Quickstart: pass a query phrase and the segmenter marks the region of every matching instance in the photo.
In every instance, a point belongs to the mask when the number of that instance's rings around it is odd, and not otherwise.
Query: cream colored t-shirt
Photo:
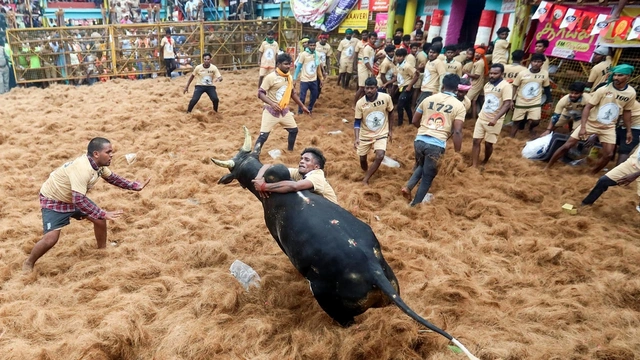
[[[166,36],[162,38],[160,45],[163,49],[163,58],[166,59],[173,59],[175,58],[174,47],[175,43],[173,39],[174,38],[167,38]]]
[[[512,83],[515,79],[519,73],[527,69],[526,67],[518,64],[507,64],[509,65],[505,65],[505,69],[503,78],[511,82]]]
[[[428,61],[425,67],[424,73],[421,85],[421,92],[430,92],[435,93],[439,92],[440,87],[441,79],[446,73],[446,69],[443,61],[437,59],[432,61]]]
[[[489,123],[497,114],[502,107],[505,101],[513,99],[513,86],[503,79],[496,87],[489,82],[484,86],[484,94],[485,100],[482,109],[478,115],[478,121]],[[504,113],[498,121],[504,120],[505,115]]]
[[[375,49],[367,43],[367,44],[362,47],[358,55],[358,72],[364,72],[369,71],[365,64],[365,63],[369,63],[372,67],[374,62],[375,54]]]
[[[302,64],[302,68],[300,72],[300,82],[313,82],[317,80],[317,65],[315,59],[316,55],[303,51],[299,56],[298,62]]]
[[[447,62],[447,60],[444,61],[446,72],[456,74],[461,77],[462,75],[462,64],[454,59],[453,58],[451,62]]]
[[[495,42],[494,47],[492,59],[492,64],[501,64],[506,65],[507,63],[508,53],[509,41],[502,39],[500,39]]]
[[[409,53],[405,58],[405,62],[411,65],[415,68],[417,63],[417,59],[416,58],[413,54]]]
[[[416,71],[416,70],[412,65],[404,63],[397,65],[397,78],[398,88],[402,88],[410,84]]]
[[[275,68],[276,62],[276,57],[279,50],[278,44],[275,40],[271,45],[265,39],[262,43],[259,49],[262,55],[260,62],[260,68]]]
[[[97,182],[101,177],[107,179],[112,173],[108,167],[100,167],[96,172],[89,161],[88,155],[84,154],[53,171],[40,189],[40,193],[47,198],[67,203],[73,203],[72,191],[85,195]]]
[[[480,59],[480,60],[474,62],[472,66],[471,74],[481,76],[477,79],[471,79],[471,91],[478,91],[484,87],[485,81],[485,64],[484,60]]]
[[[329,57],[333,55],[333,51],[329,43],[322,45],[318,42],[316,45],[316,50],[315,50],[318,55],[320,62],[323,66],[326,66],[327,62],[327,57]]]
[[[393,111],[394,106],[390,95],[383,93],[377,93],[377,96],[375,100],[371,102],[368,101],[365,95],[357,102],[355,112],[355,119],[361,119],[361,126],[359,136],[360,140],[374,140],[387,137],[389,132],[389,119],[388,115]]]
[[[351,40],[343,39],[339,44],[337,51],[341,52],[340,53],[340,64],[348,64],[353,62],[355,51],[356,45],[358,44],[359,40],[353,37]]]
[[[588,120],[591,126],[603,129],[607,129],[615,127],[618,119],[622,114],[624,110],[633,110],[636,96],[636,90],[628,84],[624,90],[617,90],[612,83],[602,87],[595,92],[591,94],[590,104],[598,108],[594,111],[590,111]]]
[[[593,82],[592,89],[594,89],[599,84],[606,81],[609,74],[610,69],[611,65],[611,59],[607,58],[606,60],[599,63],[592,68],[589,75],[588,82]]]
[[[416,68],[423,68],[429,60],[428,59],[428,55],[423,51],[419,51],[416,56]]]
[[[554,113],[560,114],[562,118],[571,119],[580,119],[584,108],[591,98],[590,94],[583,93],[580,100],[576,102],[572,102],[570,99],[570,95],[568,94],[561,98],[556,105]],[[574,129],[581,124],[579,121],[575,121],[573,124]]]
[[[389,60],[386,55],[380,66],[378,76],[377,74],[378,86],[381,87],[385,83],[391,80],[395,74],[397,70],[395,65],[392,60]]]
[[[637,101],[635,101],[634,105],[631,111],[632,111],[631,116],[631,128],[634,129],[640,129],[640,103]]]
[[[464,121],[466,116],[466,110],[463,104],[454,96],[444,93],[440,93],[427,97],[417,108],[422,111],[421,123],[417,135],[427,135],[445,141],[451,136],[453,123],[456,120]]]
[[[294,168],[289,168],[290,175],[293,181],[307,180],[311,181],[313,185],[313,192],[319,195],[336,204],[338,204],[336,195],[333,189],[326,179],[324,173],[322,169],[318,169],[310,171],[304,177],[300,174],[298,169]]]
[[[513,82],[513,86],[518,88],[515,105],[518,107],[526,108],[538,106],[541,106],[542,96],[544,87],[550,86],[549,76],[547,72],[541,69],[538,73],[532,73],[529,68],[518,74],[516,78]]]
[[[279,103],[282,99],[286,90],[288,85],[287,78],[281,76],[276,73],[278,72],[272,72],[264,77],[263,81],[261,85],[261,89],[265,91],[267,98],[276,103]]]
[[[194,67],[193,74],[196,86],[213,86],[213,81],[217,78],[222,77],[217,67],[211,64],[208,68],[205,68],[203,64],[201,64]]]

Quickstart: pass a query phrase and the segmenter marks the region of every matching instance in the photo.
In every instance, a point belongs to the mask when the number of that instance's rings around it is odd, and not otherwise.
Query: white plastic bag
[[[385,155],[383,160],[382,163],[383,165],[394,168],[398,168],[400,167],[400,163],[393,159]]]
[[[252,285],[259,288],[261,279],[257,272],[246,264],[239,260],[235,260],[232,264],[230,268],[230,272],[242,285],[247,292],[250,286]]]
[[[534,140],[528,141],[525,146],[522,150],[522,157],[529,159],[534,159],[539,157],[546,153],[550,145],[551,140],[553,135],[553,132],[547,135]]]
[[[273,149],[268,152],[268,154],[274,159],[276,159],[282,155],[282,151],[279,149]]]

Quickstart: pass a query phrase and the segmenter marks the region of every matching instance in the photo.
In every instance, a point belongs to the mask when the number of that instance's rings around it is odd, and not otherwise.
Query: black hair
[[[512,52],[512,61],[516,61],[521,62],[525,55],[525,52],[522,50],[516,50]]]
[[[582,82],[577,81],[569,85],[568,89],[570,91],[583,93],[586,87],[586,84]]]
[[[507,33],[511,32],[509,31],[511,30],[507,27],[501,27],[497,30],[496,34]]]
[[[171,30],[172,29],[168,28],[165,30],[165,34],[170,35],[171,34]]]
[[[424,21],[420,19],[418,19],[417,21],[416,19],[416,24],[419,22],[423,24],[424,24]]]
[[[111,142],[108,139],[100,137],[96,137],[91,140],[90,141],[87,148],[87,155],[89,156],[93,156],[93,152],[98,151],[98,152],[102,151],[105,146]]]
[[[211,59],[212,57],[211,53],[208,52],[203,54],[203,58],[207,56]]]
[[[460,78],[457,74],[451,73],[445,75],[442,82],[443,84],[443,90],[456,91],[460,82]]]
[[[317,42],[316,39],[313,38],[311,39],[307,42],[307,45],[317,44],[315,43]]]
[[[542,62],[546,61],[546,56],[543,54],[535,53],[531,55],[531,61],[542,61]]]
[[[429,50],[430,51],[432,51],[438,54],[440,54],[440,53],[442,49],[442,47],[438,45],[433,46],[433,44]]]
[[[274,35],[275,33],[275,31],[273,30],[269,30],[267,33],[267,35]]]
[[[360,34],[362,36],[366,36],[364,35],[368,36],[369,35],[369,31],[367,30],[363,30]]]
[[[536,46],[537,44],[541,44],[544,46],[542,47],[548,48],[549,46],[549,41],[546,39],[541,39],[536,41]]]
[[[422,30],[418,29],[417,31],[416,29],[416,36],[420,34],[421,35],[425,34],[424,33]]]
[[[408,55],[407,50],[403,48],[398,48],[400,49],[396,49],[395,54],[397,56],[403,57]]]
[[[324,169],[324,167],[326,160],[321,150],[311,147],[307,147],[309,148],[305,148],[301,153],[301,156],[307,153],[311,154],[314,159],[318,165],[320,169]]]
[[[432,45],[431,43],[424,43],[422,47],[422,48],[425,53],[429,53],[428,52]]]
[[[432,40],[432,43],[440,42],[441,43],[443,42],[443,38],[439,36],[436,36],[438,37],[434,37]]]
[[[399,32],[404,33],[404,32],[403,28],[397,28],[394,33],[395,33]]]
[[[420,48],[420,43],[418,42],[414,42],[410,44],[410,48],[415,48],[413,47]]]
[[[371,37],[377,38],[378,36],[379,35],[375,32],[371,32],[368,34],[370,38]]]
[[[393,40],[394,45],[400,45],[402,42],[402,37],[400,36],[395,36],[394,35]]]
[[[291,63],[292,61],[291,55],[288,53],[281,53],[283,54],[279,54],[276,59],[276,64],[280,64],[286,62],[287,62]]]
[[[411,36],[408,34],[404,35],[403,34],[402,40],[405,41],[409,41],[411,40]]]
[[[371,76],[372,77],[368,77],[365,81],[365,86],[377,86],[377,79],[375,77]]]
[[[386,45],[384,49],[385,53],[394,52],[395,52],[395,46],[390,44],[388,45]]]
[[[495,63],[497,64],[493,64],[492,63],[491,68],[499,68],[502,74],[503,72],[504,74],[504,65],[499,63]]]

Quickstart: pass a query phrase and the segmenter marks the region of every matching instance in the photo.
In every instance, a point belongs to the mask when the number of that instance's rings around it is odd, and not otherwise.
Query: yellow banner
[[[626,40],[626,36],[623,37],[618,34],[619,30],[615,26],[619,23],[615,23],[610,25],[606,35],[599,37],[598,44],[612,47],[617,48],[640,47],[640,40]],[[636,18],[636,17],[640,16],[640,8],[634,7],[626,7],[622,9],[621,18],[624,17]],[[632,19],[630,24],[632,26]]]
[[[352,10],[340,25],[338,31],[340,33],[344,33],[348,29],[362,31],[367,29],[369,14],[369,10]]]

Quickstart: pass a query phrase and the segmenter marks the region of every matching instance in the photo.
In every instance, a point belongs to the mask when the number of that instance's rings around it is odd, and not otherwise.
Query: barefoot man
[[[86,154],[66,163],[52,173],[40,189],[40,203],[43,221],[44,237],[36,243],[29,256],[23,264],[23,271],[28,272],[32,271],[35,263],[41,257],[57,243],[62,228],[70,223],[70,217],[79,220],[87,219],[93,223],[97,247],[101,249],[106,247],[107,237],[107,220],[114,220],[121,216],[123,210],[107,211],[102,209],[86,197],[86,193],[94,186],[101,177],[111,184],[127,190],[141,191],[149,183],[150,179],[143,183],[136,181],[130,181],[115,174],[109,168],[113,154],[113,149],[109,140],[99,137],[92,139],[89,143]]]

